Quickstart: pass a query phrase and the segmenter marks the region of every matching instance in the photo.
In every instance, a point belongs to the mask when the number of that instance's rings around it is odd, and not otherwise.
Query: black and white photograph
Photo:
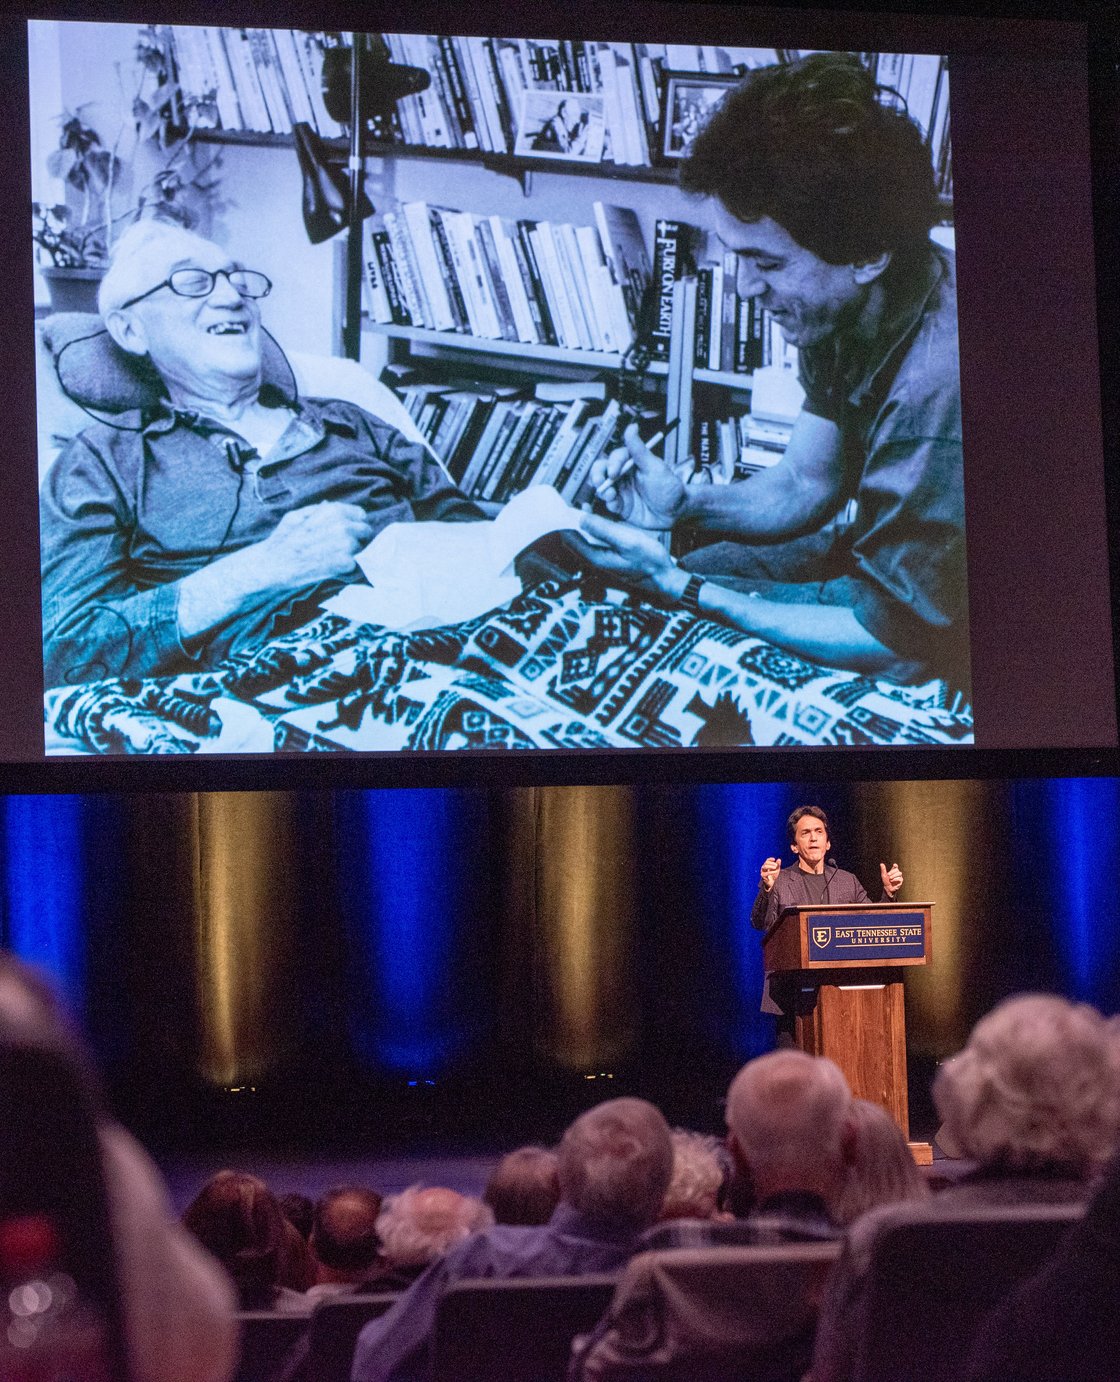
[[[725,74],[676,73],[664,73],[664,110],[661,129],[661,155],[667,159],[680,159],[686,155],[695,139],[730,89],[738,83],[738,77]]]
[[[597,163],[602,159],[605,130],[602,96],[561,92],[525,91],[514,152],[525,157],[566,159],[571,161]]]
[[[323,68],[348,71],[350,35],[292,30],[34,20],[29,25],[45,742],[48,755],[939,746],[973,744],[948,68],[944,55],[743,49],[637,42],[372,34],[378,127],[356,203],[346,177],[355,113],[323,97]]]

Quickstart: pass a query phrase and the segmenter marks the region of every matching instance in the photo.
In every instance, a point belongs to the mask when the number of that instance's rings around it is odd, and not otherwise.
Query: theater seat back
[[[592,1329],[609,1304],[618,1278],[597,1274],[577,1278],[465,1281],[450,1287],[439,1303],[433,1340],[431,1382],[564,1382],[573,1336]]]
[[[396,1292],[358,1295],[342,1294],[321,1299],[312,1312],[308,1336],[308,1353],[304,1382],[348,1382],[358,1335],[367,1322],[384,1314],[400,1298]]]
[[[952,1212],[887,1222],[874,1238],[869,1287],[860,1316],[860,1332],[854,1375],[855,1382],[878,1382],[883,1378],[921,1382],[954,1375],[984,1316],[1020,1282],[1047,1261],[1067,1229],[1082,1215],[1081,1205],[1032,1205]]]
[[[839,1242],[748,1246],[733,1246],[667,1250],[640,1254],[631,1260],[617,1289],[608,1316],[571,1371],[572,1382],[743,1382],[798,1382],[810,1365],[819,1303],[827,1278],[841,1251]]]

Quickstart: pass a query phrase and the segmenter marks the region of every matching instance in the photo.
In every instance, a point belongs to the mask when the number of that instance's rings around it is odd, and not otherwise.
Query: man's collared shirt
[[[209,636],[196,658],[182,648],[177,624],[178,580],[220,557],[267,538],[285,513],[325,501],[359,505],[378,531],[393,522],[482,518],[425,450],[353,404],[335,400],[305,400],[291,407],[291,419],[276,445],[262,458],[239,435],[212,419],[164,406],[147,416],[125,415],[116,426],[98,423],[77,436],[47,473],[41,497],[44,647],[47,687],[117,676],[151,676],[198,669],[290,629],[311,618],[334,583],[268,596]],[[265,388],[260,401],[274,402]]]
[[[755,929],[768,930],[778,918],[783,910],[793,907],[833,904],[849,904],[869,901],[868,894],[856,876],[829,863],[820,876],[801,869],[796,863],[779,871],[769,892],[761,882],[751,911],[751,923]]]
[[[854,589],[854,614],[867,630],[898,655],[963,685],[967,683],[967,594],[965,576],[963,471],[955,265],[952,253],[931,244],[929,255],[895,288],[876,338],[862,347],[843,337],[800,351],[799,362],[807,411],[830,419],[842,429],[848,473],[846,497],[856,498],[857,512],[853,524],[839,533],[844,546],[843,574]]]
[[[640,1251],[728,1246],[757,1246],[809,1241],[831,1241],[842,1236],[843,1230],[833,1223],[824,1200],[811,1192],[786,1192],[766,1198],[747,1218],[731,1221],[688,1219],[672,1220],[655,1226],[642,1237]]]
[[[365,1326],[359,1337],[352,1372],[353,1382],[414,1382],[427,1376],[427,1349],[439,1302],[446,1288],[460,1279],[573,1276],[613,1272],[621,1268],[637,1247],[638,1235],[631,1225],[593,1221],[565,1203],[559,1204],[548,1224],[538,1228],[498,1226],[476,1234],[432,1264],[387,1314]]]

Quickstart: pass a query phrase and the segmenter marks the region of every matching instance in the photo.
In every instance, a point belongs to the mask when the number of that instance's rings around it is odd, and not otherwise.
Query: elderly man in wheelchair
[[[68,349],[108,348],[132,379],[140,406],[87,427],[71,441],[45,475],[41,497],[45,671],[47,686],[91,682],[107,677],[148,677],[200,670],[305,623],[339,584],[357,576],[354,555],[387,524],[414,519],[471,520],[482,517],[423,446],[349,401],[298,398],[289,364],[261,328],[259,302],[272,288],[267,276],[232,260],[223,248],[177,226],[145,220],[123,235],[98,295],[104,330],[75,337],[56,354],[61,378]]]

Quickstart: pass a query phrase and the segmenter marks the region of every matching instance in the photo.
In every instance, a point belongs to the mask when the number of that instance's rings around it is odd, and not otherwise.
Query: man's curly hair
[[[799,244],[830,264],[865,263],[888,251],[899,260],[917,255],[940,216],[930,155],[916,124],[896,104],[898,97],[877,85],[873,75],[851,54],[822,53],[791,63],[757,69],[727,95],[696,139],[680,167],[680,184],[685,191],[718,198],[731,214],[747,224],[767,216],[784,228]]]

